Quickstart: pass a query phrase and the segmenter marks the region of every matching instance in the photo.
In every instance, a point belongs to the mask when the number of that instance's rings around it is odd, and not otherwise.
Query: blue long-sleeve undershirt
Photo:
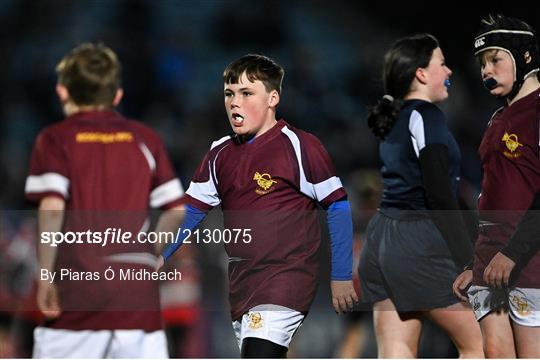
[[[199,224],[203,221],[207,214],[207,213],[200,210],[190,205],[187,205],[184,219],[180,227],[181,231],[179,231],[178,235],[174,242],[168,246],[163,252],[162,255],[165,261],[181,246],[186,239]]]
[[[331,262],[332,266],[331,277],[332,280],[352,280],[352,247],[353,229],[350,203],[346,200],[340,200],[331,204],[327,210],[327,220],[331,246]]]

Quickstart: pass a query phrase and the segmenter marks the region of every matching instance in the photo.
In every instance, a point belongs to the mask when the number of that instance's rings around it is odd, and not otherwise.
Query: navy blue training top
[[[400,112],[399,117],[391,131],[379,147],[380,155],[383,165],[381,170],[384,189],[380,209],[383,213],[390,214],[392,209],[409,210],[427,210],[429,207],[423,184],[419,159],[420,152],[426,145],[435,144],[443,144],[448,148],[449,164],[449,175],[452,186],[453,195],[457,198],[460,169],[460,153],[458,145],[448,128],[445,115],[435,104],[422,100],[406,100]]]

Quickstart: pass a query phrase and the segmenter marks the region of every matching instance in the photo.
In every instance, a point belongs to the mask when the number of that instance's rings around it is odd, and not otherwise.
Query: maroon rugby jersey
[[[316,292],[318,269],[318,251],[320,243],[320,229],[318,221],[316,201],[325,207],[346,195],[328,154],[318,139],[312,135],[296,129],[281,119],[274,127],[249,143],[236,145],[229,136],[215,142],[196,172],[186,193],[190,204],[202,210],[208,210],[220,204],[224,214],[225,229],[250,229],[251,242],[226,243],[225,248],[229,257],[229,279],[231,311],[232,319],[236,320],[252,307],[262,304],[280,305],[306,313]]]
[[[183,189],[172,168],[161,140],[154,131],[140,123],[126,119],[115,111],[100,111],[80,112],[46,128],[39,135],[35,143],[25,190],[28,199],[37,202],[47,196],[58,196],[66,200],[66,216],[63,231],[84,231],[103,232],[108,228],[115,228],[135,235],[144,228],[149,207],[166,209],[178,205],[183,194]],[[161,328],[158,285],[155,281],[118,280],[120,269],[145,269],[152,272],[155,259],[153,245],[148,243],[110,244],[85,244],[62,244],[58,246],[56,270],[70,269],[76,272],[97,272],[101,274],[100,280],[64,280],[57,283],[63,312],[59,318],[52,323],[51,327],[77,330],[90,329],[143,329],[151,331]],[[110,266],[116,271],[116,281],[107,281],[102,273]]]
[[[485,268],[495,254],[505,246],[525,212],[531,205],[535,195],[540,189],[540,148],[539,144],[540,100],[540,89],[510,105],[501,108],[494,114],[484,135],[479,149],[483,170],[482,192],[479,201],[480,220],[487,222],[476,244],[474,271],[474,284],[486,285],[482,279]],[[540,287],[540,252],[530,260],[517,279],[516,287]]]

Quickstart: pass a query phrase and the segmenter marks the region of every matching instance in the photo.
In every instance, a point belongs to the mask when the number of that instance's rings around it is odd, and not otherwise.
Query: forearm
[[[185,216],[180,227],[182,231],[178,232],[178,237],[176,238],[174,243],[168,245],[165,249],[161,255],[165,261],[178,249],[189,236],[194,229],[203,221],[206,216],[206,212],[205,212],[190,205],[185,206]],[[190,231],[183,231],[188,229]]]
[[[180,225],[183,221],[185,217],[185,205],[180,205],[164,211],[160,216],[157,223],[155,230],[158,233],[176,233]],[[159,254],[164,250],[166,243],[158,242],[156,244],[156,252]]]
[[[331,245],[332,267],[331,280],[348,280],[352,279],[352,239],[353,229],[350,205],[346,199],[332,203],[327,211],[327,220]]]
[[[47,232],[60,232],[63,226],[65,211],[65,201],[56,197],[45,197],[40,203],[38,214],[38,232],[39,236],[38,241],[37,252],[38,264],[41,269],[46,269],[49,271],[54,271],[57,251],[57,247],[49,244],[41,243],[42,233]]]

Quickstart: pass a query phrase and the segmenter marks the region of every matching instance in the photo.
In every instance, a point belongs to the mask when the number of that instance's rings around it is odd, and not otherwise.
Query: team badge
[[[504,151],[503,153],[506,157],[511,159],[516,158],[522,155],[520,151],[519,152],[519,147],[520,147],[524,146],[518,141],[518,136],[515,134],[509,134],[505,132],[501,140],[505,143],[506,147],[509,151]]]
[[[258,329],[262,327],[263,325],[263,319],[262,315],[258,312],[249,312],[248,314],[249,328],[252,329]]]
[[[526,299],[524,299],[518,296],[513,296],[511,300],[514,304],[519,314],[523,316],[526,316],[530,314],[530,307]]]
[[[277,183],[277,181],[272,179],[271,175],[267,173],[260,174],[259,172],[256,172],[253,178],[254,181],[256,181],[259,188],[255,190],[256,193],[260,195],[264,195],[274,190],[273,185]]]

